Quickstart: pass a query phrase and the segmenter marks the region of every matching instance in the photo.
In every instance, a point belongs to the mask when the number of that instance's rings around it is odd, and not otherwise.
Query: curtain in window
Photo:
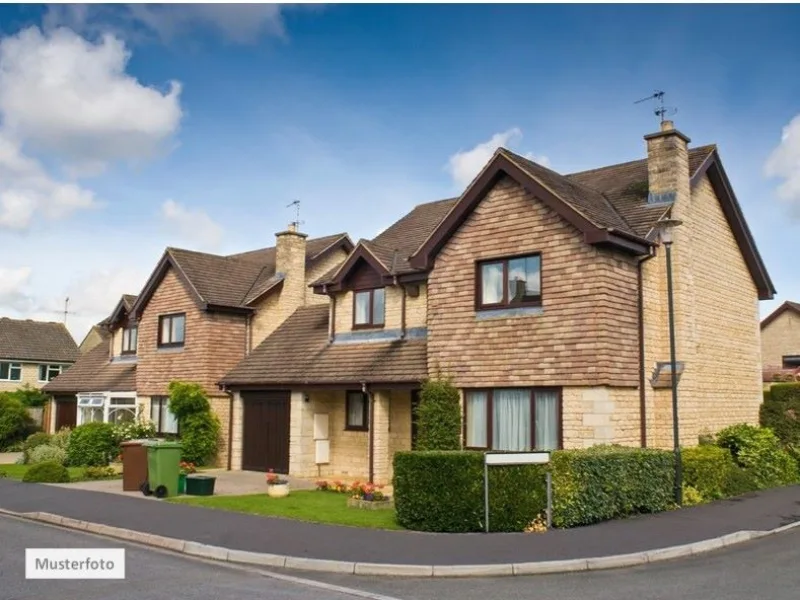
[[[481,273],[481,282],[482,286],[481,295],[482,304],[497,304],[502,302],[503,298],[503,263],[482,264]]]
[[[531,399],[529,390],[495,390],[493,396],[493,450],[522,451],[531,449]]]
[[[474,392],[468,392],[466,396],[466,446],[470,447],[481,448],[487,447],[487,434],[488,430],[487,415],[488,392],[476,391]]]
[[[161,413],[161,433],[168,433],[177,434],[178,430],[178,424],[177,419],[173,413],[169,409],[168,401],[165,399],[162,404]]]
[[[378,325],[384,324],[385,302],[385,290],[382,288],[373,290],[373,324]]]
[[[353,394],[349,397],[347,422],[349,426],[358,427],[362,427],[365,425],[364,420],[364,397],[360,394]]]
[[[556,391],[537,391],[535,394],[536,437],[535,435],[537,449],[542,450],[554,450],[558,448],[558,397]]]
[[[361,292],[355,294],[355,324],[365,324],[369,322],[369,310],[370,292]]]

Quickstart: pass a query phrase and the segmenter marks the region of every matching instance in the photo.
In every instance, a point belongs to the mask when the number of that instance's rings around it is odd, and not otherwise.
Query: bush
[[[67,451],[69,444],[72,431],[68,428],[64,427],[50,437],[49,445],[55,446]]]
[[[772,384],[769,390],[769,401],[784,402],[800,402],[800,382],[795,382],[791,383],[778,383]],[[765,393],[765,401],[767,397]]]
[[[721,447],[729,449],[737,465],[743,469],[748,471],[759,489],[784,486],[798,481],[798,465],[782,446],[779,439],[771,429],[758,427],[746,424],[739,424],[726,428],[717,434],[717,444]]]
[[[554,493],[553,524],[557,527],[575,527],[642,513],[660,512],[670,507],[674,499],[674,458],[672,453],[667,451],[616,446],[596,446],[585,450],[572,450],[558,451],[551,454],[551,465]]]
[[[184,418],[180,423],[181,430],[182,460],[199,465],[210,464],[215,457],[218,449],[220,426],[218,418],[209,411],[190,415]]]
[[[22,463],[27,464],[30,462],[30,454],[36,447],[49,444],[51,438],[50,434],[43,432],[37,432],[28,437],[23,444],[22,449],[24,459]]]
[[[684,483],[697,491],[707,500],[714,500],[723,498],[727,496],[726,490],[733,470],[739,469],[733,460],[731,453],[728,449],[715,446],[705,445],[701,446],[684,448],[681,452]]]
[[[92,422],[77,427],[71,432],[67,454],[67,465],[72,466],[107,466],[111,459],[117,455],[119,450],[114,435],[114,427],[110,423]]]
[[[211,410],[210,404],[206,394],[202,386],[196,383],[177,381],[173,381],[168,385],[169,397],[168,409],[175,415],[179,422],[183,419],[191,415],[207,412]]]
[[[730,473],[724,491],[724,497],[728,498],[738,496],[755,491],[760,489],[758,484],[755,478],[751,472],[736,466]]]
[[[420,397],[420,402],[417,408],[417,420],[418,426],[417,449],[430,451],[441,450],[459,450],[461,446],[461,419],[460,396],[458,389],[448,380],[427,380],[422,387]]]
[[[22,480],[24,482],[53,483],[70,483],[70,478],[67,468],[60,464],[55,462],[46,462],[34,465],[27,470]]]
[[[37,464],[47,462],[55,462],[63,465],[66,460],[66,451],[63,449],[56,446],[48,445],[39,445],[30,451],[28,460],[29,464]]]
[[[83,472],[83,478],[91,480],[99,480],[115,478],[119,475],[113,467],[86,467]]]
[[[0,393],[0,451],[3,451],[10,446],[23,440],[36,429],[33,422],[26,408],[18,399],[12,397],[10,393]]]
[[[485,526],[483,481],[484,473],[484,453],[475,451],[414,451],[396,453],[394,459],[394,497],[397,520],[400,525],[412,530],[436,532],[482,532]],[[492,531],[521,531],[546,509],[545,470],[536,464],[515,466],[498,466],[490,468],[490,527]]]
[[[761,426],[770,428],[777,436],[784,445],[796,445],[800,444],[800,398],[794,399],[782,400],[773,400],[763,403],[760,408],[760,422]]]
[[[129,440],[148,439],[152,439],[157,437],[157,431],[154,423],[143,420],[138,420],[114,425],[114,437],[118,444]]]
[[[29,384],[25,384],[24,386],[9,394],[10,396],[20,401],[25,407],[44,407],[48,400],[48,395],[37,388],[33,387]]]
[[[683,506],[691,506],[701,504],[707,501],[703,494],[693,486],[684,484],[682,489],[683,491],[682,496]]]

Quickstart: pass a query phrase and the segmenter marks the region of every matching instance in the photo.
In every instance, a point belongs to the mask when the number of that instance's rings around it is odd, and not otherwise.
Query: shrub
[[[49,441],[49,445],[55,446],[67,451],[69,444],[72,431],[69,428],[65,427],[60,430],[51,436]]]
[[[28,460],[29,464],[37,464],[47,462],[55,462],[59,464],[64,464],[66,459],[66,451],[63,449],[56,446],[48,445],[39,445],[30,451]]]
[[[31,386],[30,384],[26,384],[15,391],[10,393],[10,396],[20,401],[25,407],[42,407],[48,402],[48,395],[40,390]]]
[[[717,434],[717,444],[721,447],[729,449],[737,465],[746,470],[751,474],[756,485],[761,489],[786,485],[797,482],[798,478],[798,465],[782,447],[779,439],[771,429],[744,424],[739,424],[728,427]]]
[[[396,453],[394,459],[394,498],[398,523],[408,529],[436,532],[471,532],[484,531],[483,452],[472,451],[414,451]],[[498,466],[490,468],[490,527],[492,531],[521,531],[546,508],[546,498],[544,468],[536,465]]]
[[[44,462],[32,466],[28,469],[23,478],[22,482],[55,483],[70,483],[70,478],[67,468],[60,464],[55,462]]]
[[[118,454],[118,446],[114,436],[114,427],[109,423],[93,422],[78,426],[71,432],[67,454],[67,464],[71,466],[107,466],[110,460]]]
[[[129,440],[148,439],[152,439],[157,437],[157,431],[154,423],[144,420],[137,420],[114,425],[114,437],[118,444]]]
[[[27,465],[30,461],[30,454],[37,446],[46,445],[50,443],[51,435],[44,432],[38,432],[29,436],[24,442],[22,448],[23,456],[24,458],[23,463]]]
[[[17,399],[13,397],[8,393],[2,393],[0,396],[0,451],[4,450],[8,447],[23,440],[35,429],[33,421],[28,413],[27,408]]]
[[[760,489],[758,484],[754,476],[750,471],[741,468],[737,465],[730,473],[724,489],[724,497],[728,498],[738,496],[755,491]]]
[[[739,468],[734,462],[730,450],[716,446],[704,445],[695,447],[684,448],[681,452],[684,482],[686,486],[690,486],[700,493],[706,500],[714,500],[726,497],[726,491],[732,471]]]
[[[459,391],[449,380],[443,379],[425,381],[422,387],[420,397],[420,402],[417,408],[417,420],[418,426],[417,449],[430,451],[439,450],[459,450],[461,446],[461,420],[460,397]]]
[[[180,423],[181,430],[182,460],[199,465],[210,464],[216,455],[219,441],[220,425],[218,418],[211,411],[187,416]]]
[[[761,426],[770,428],[777,436],[783,444],[790,445],[796,445],[800,444],[800,398],[794,399],[782,400],[773,400],[763,403],[760,408],[760,422]]]
[[[175,415],[179,422],[188,416],[205,412],[209,412],[211,408],[206,394],[202,386],[196,383],[177,381],[173,381],[168,385],[169,397],[168,409]]]
[[[793,401],[800,402],[800,382],[794,382],[790,383],[776,383],[771,386],[769,390],[769,401],[784,402],[789,402]],[[767,397],[765,393],[765,401]]]
[[[96,467],[86,467],[83,472],[83,478],[91,480],[98,480],[115,478],[118,476],[117,472],[114,468],[106,466],[107,467],[94,466]]]
[[[684,484],[682,489],[683,489],[682,497],[684,506],[691,506],[701,504],[707,501],[702,493],[693,486]]]
[[[660,512],[670,507],[674,497],[674,458],[672,453],[667,451],[616,446],[597,446],[584,450],[557,451],[551,454],[551,465],[554,493],[553,524],[557,527],[574,527],[641,513]]]

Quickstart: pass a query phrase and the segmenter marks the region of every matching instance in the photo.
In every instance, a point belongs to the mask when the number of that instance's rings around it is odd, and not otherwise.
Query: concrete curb
[[[766,531],[739,531],[719,537],[687,544],[627,554],[576,559],[533,562],[473,565],[422,565],[350,562],[296,557],[236,550],[79,520],[42,512],[23,513],[0,509],[0,514],[41,522],[168,550],[200,558],[246,565],[343,574],[404,577],[490,577],[564,573],[613,569],[655,563],[709,552],[800,527],[800,521]]]

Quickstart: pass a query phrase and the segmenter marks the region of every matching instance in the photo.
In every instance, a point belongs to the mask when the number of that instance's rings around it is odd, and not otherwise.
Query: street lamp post
[[[665,219],[658,222],[660,241],[665,246],[668,294],[668,309],[670,352],[671,375],[673,435],[674,467],[675,471],[674,493],[677,506],[682,506],[682,464],[680,448],[677,379],[677,368],[675,330],[673,282],[671,248],[673,240],[672,235],[672,230],[683,223],[679,220]]]

